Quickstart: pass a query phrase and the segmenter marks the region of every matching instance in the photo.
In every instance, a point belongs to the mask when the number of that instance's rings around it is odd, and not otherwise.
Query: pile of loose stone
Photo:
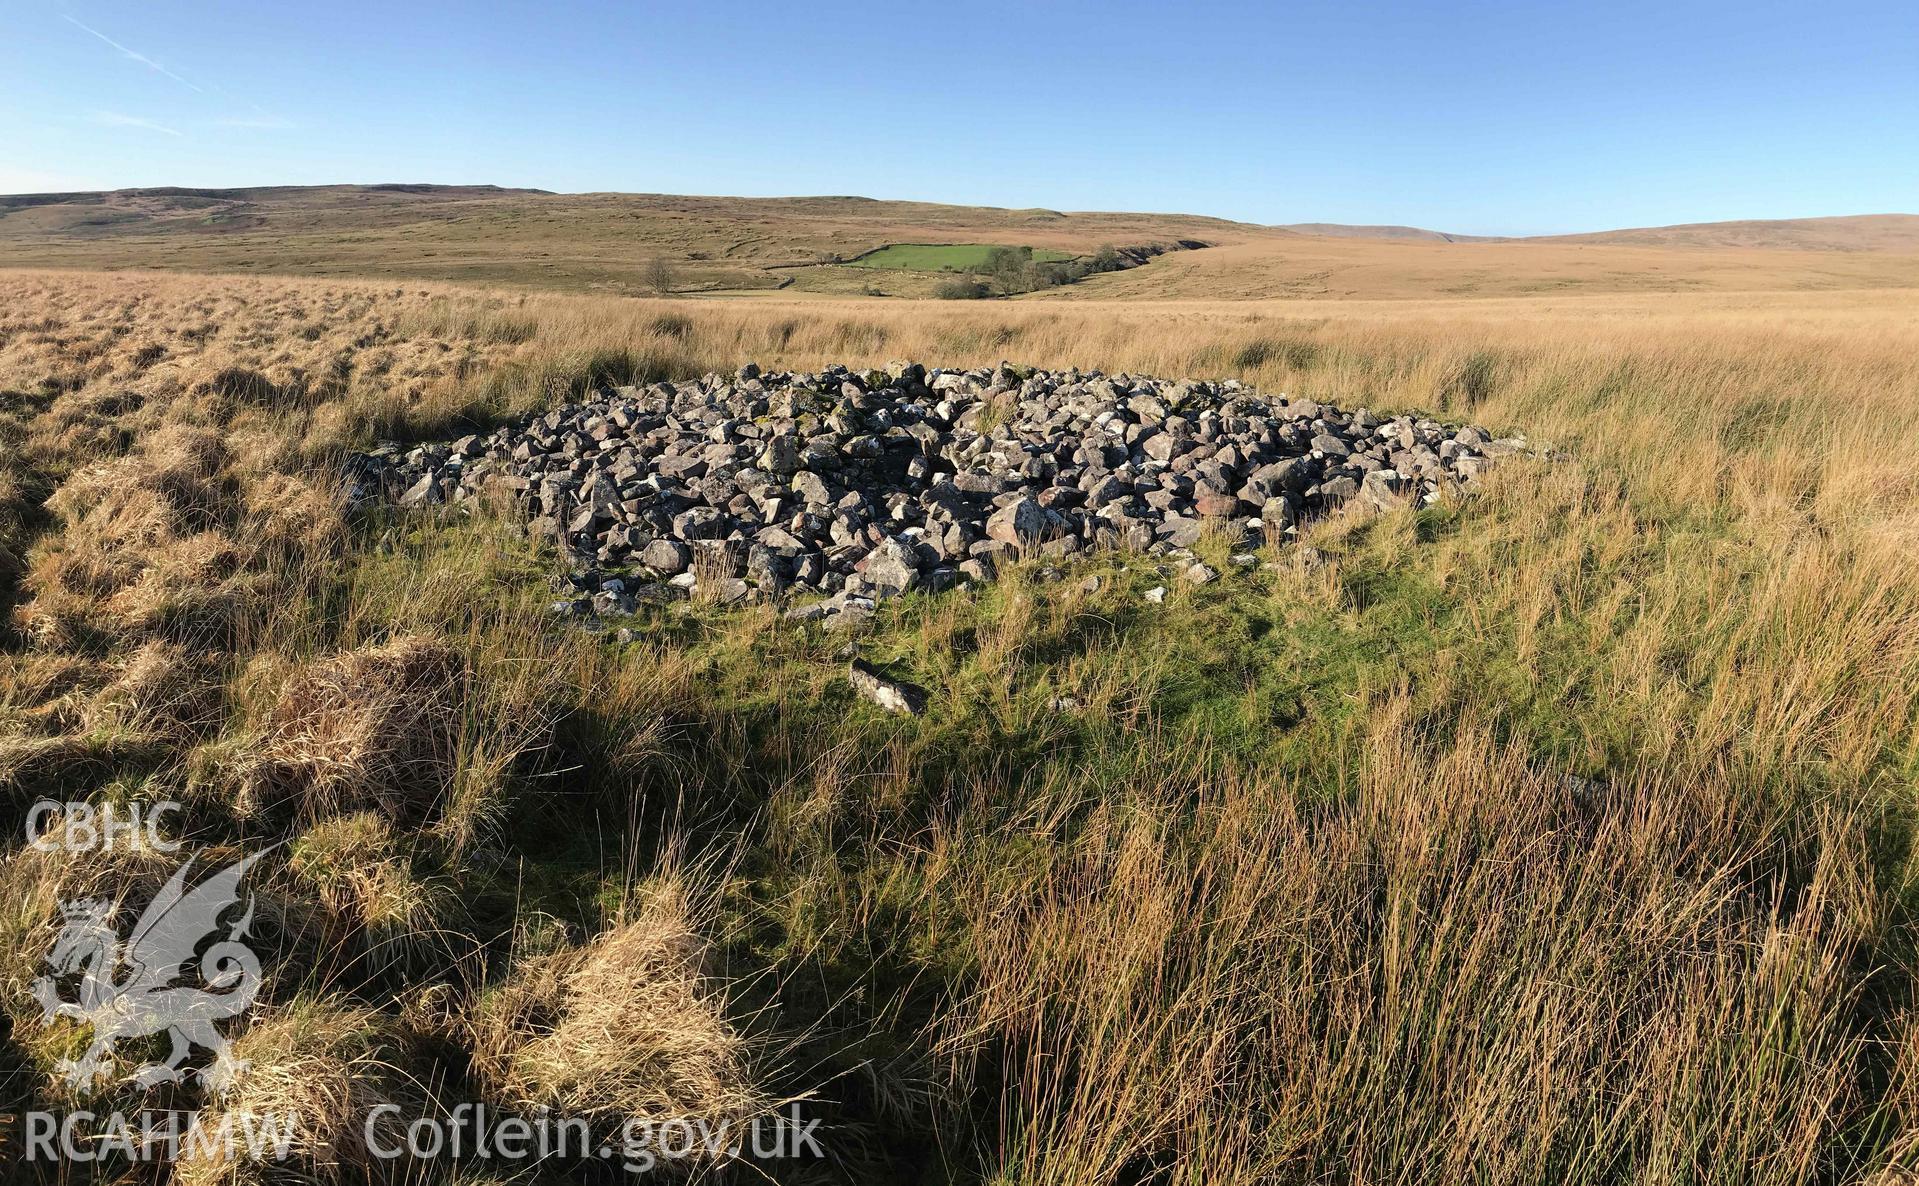
[[[1237,381],[1199,382],[1010,367],[948,371],[901,363],[868,372],[765,373],[750,363],[733,376],[603,390],[594,401],[565,406],[487,435],[405,450],[387,445],[351,460],[354,496],[420,506],[462,503],[490,488],[510,493],[527,515],[527,529],[571,553],[576,595],[554,608],[565,614],[619,613],[696,592],[723,601],[825,593],[786,611],[795,618],[860,620],[887,596],[990,579],[1000,558],[1029,551],[1052,557],[1115,546],[1182,556],[1211,528],[1250,543],[1291,536],[1302,521],[1345,503],[1379,509],[1431,502],[1453,487],[1471,487],[1494,457],[1526,448],[1523,438],[1496,440],[1483,430],[1260,394]]]

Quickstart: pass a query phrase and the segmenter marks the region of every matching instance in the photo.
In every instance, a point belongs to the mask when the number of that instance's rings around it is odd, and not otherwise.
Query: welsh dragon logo
[[[241,881],[264,852],[254,854],[187,888],[190,858],[160,890],[123,943],[114,926],[114,904],[100,899],[62,903],[63,925],[46,959],[52,974],[38,978],[31,987],[46,1022],[63,1015],[91,1025],[92,1044],[78,1060],[62,1060],[57,1068],[77,1090],[109,1074],[116,1042],[165,1032],[172,1043],[166,1059],[139,1067],[128,1079],[143,1088],[181,1080],[181,1066],[195,1045],[211,1051],[215,1061],[198,1075],[208,1088],[222,1090],[245,1065],[230,1055],[227,1042],[214,1023],[245,1011],[259,990],[262,972],[256,954],[242,942],[253,917],[252,901],[218,940],[199,950],[221,930],[221,916],[239,901]],[[196,955],[202,987],[177,984]],[[61,981],[78,974],[78,1001],[62,999]]]

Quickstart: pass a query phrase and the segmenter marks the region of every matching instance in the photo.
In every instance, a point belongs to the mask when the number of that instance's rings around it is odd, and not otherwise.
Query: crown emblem
[[[64,919],[71,923],[94,923],[105,925],[111,920],[113,908],[111,903],[103,899],[82,899],[60,903],[60,910]]]

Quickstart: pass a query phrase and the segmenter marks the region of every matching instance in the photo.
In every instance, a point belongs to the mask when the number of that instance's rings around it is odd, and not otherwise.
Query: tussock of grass
[[[289,677],[263,724],[263,734],[245,770],[239,794],[243,811],[266,811],[288,806],[302,819],[316,820],[370,808],[393,820],[420,823],[442,802],[451,784],[468,678],[463,657],[438,640],[410,637],[312,662]]]
[[[328,926],[319,946],[330,953],[347,946],[358,950],[367,960],[361,976],[378,975],[398,964],[418,968],[443,968],[456,957],[456,934],[445,925],[454,911],[448,884],[417,869],[385,818],[364,812],[320,821],[300,834],[292,844],[287,867],[301,893],[318,901]]]
[[[133,455],[83,469],[46,500],[48,509],[75,525],[76,531],[50,565],[37,569],[29,582],[38,593],[56,590],[108,600],[136,585],[164,550],[199,535],[223,519],[227,492],[221,488],[220,471],[227,457],[215,433],[181,427],[164,430],[150,446]]]
[[[266,473],[245,491],[247,538],[264,547],[295,556],[332,554],[345,539],[340,490],[321,479],[282,473]]]
[[[289,1173],[311,1182],[357,1182],[392,1168],[376,1159],[366,1143],[367,1117],[375,1107],[394,1103],[419,1108],[420,1092],[400,1067],[398,1047],[379,1012],[302,997],[253,1020],[231,1046],[232,1057],[247,1064],[202,1116],[203,1124],[218,1126],[223,1116],[284,1117],[293,1120],[288,1160],[250,1158],[244,1147],[229,1151],[216,1144],[202,1156],[181,1160],[174,1178],[186,1186],[227,1186],[284,1181]],[[382,1147],[404,1147],[404,1132],[391,1125],[379,1130]]]
[[[25,1004],[27,983],[41,971],[38,965],[55,935],[60,902],[99,899],[139,909],[172,872],[174,863],[166,854],[134,842],[106,852],[81,851],[72,821],[54,817],[41,823],[50,843],[42,848],[22,848],[10,854],[0,873],[0,885],[4,886],[4,914],[0,916],[0,932],[6,957],[0,981],[10,1008]]]
[[[112,847],[91,846],[77,819],[61,814],[41,822],[48,842],[42,847],[17,847],[0,868],[0,998],[17,1034],[43,1042],[65,1041],[80,1031],[64,1021],[43,1029],[28,985],[46,970],[43,962],[62,924],[61,903],[96,900],[110,903],[118,932],[125,936],[151,903],[155,894],[179,868],[182,854],[149,846],[144,831],[118,837]],[[312,899],[306,895],[289,895],[263,876],[248,890],[254,907],[248,940],[269,966],[269,980],[288,978],[298,981],[298,969],[311,965]],[[237,860],[246,854],[237,847],[213,846],[192,854],[202,874]],[[103,796],[91,802],[96,813],[106,811],[113,801]],[[282,961],[290,976],[275,976]],[[111,969],[109,974],[124,977],[125,969]],[[170,827],[163,840],[177,839]],[[41,1070],[51,1070],[49,1056]]]
[[[652,1121],[692,1119],[737,1126],[769,1109],[770,1099],[756,1081],[749,1044],[726,1017],[725,1002],[707,979],[707,945],[696,928],[685,887],[669,879],[643,887],[626,918],[582,948],[528,960],[481,1002],[474,1023],[473,1044],[476,1074],[497,1099],[519,1108],[545,1108],[617,1127],[629,1119]]]
[[[107,680],[107,665],[94,658],[57,651],[10,654],[0,659],[0,708],[13,721],[23,714],[64,699],[72,699],[99,689]]]
[[[90,788],[108,784],[113,776],[129,768],[137,769],[159,763],[174,752],[169,740],[159,735],[113,729],[100,732],[75,732],[56,735],[0,738],[0,786],[7,789],[9,799],[22,809],[38,797],[84,796]]]
[[[204,734],[221,722],[219,684],[204,658],[180,646],[156,641],[147,643],[129,655],[110,682],[90,700],[83,713],[87,729],[97,732],[112,729],[141,730],[183,738]]]

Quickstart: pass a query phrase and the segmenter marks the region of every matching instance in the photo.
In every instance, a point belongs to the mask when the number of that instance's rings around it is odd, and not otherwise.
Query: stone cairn
[[[1375,511],[1433,502],[1454,489],[1470,489],[1495,457],[1527,450],[1524,438],[1497,439],[1483,429],[1261,394],[1237,381],[1172,381],[1131,375],[1012,367],[946,371],[900,362],[881,370],[766,373],[749,363],[732,376],[614,388],[490,433],[407,449],[389,444],[350,459],[349,480],[355,500],[388,499],[404,507],[458,506],[489,489],[508,492],[525,514],[527,531],[560,547],[573,559],[572,596],[553,607],[564,615],[619,614],[696,592],[723,603],[779,598],[789,617],[844,626],[863,621],[885,597],[991,580],[1000,559],[1027,552],[1055,558],[1112,546],[1184,558],[1207,530],[1224,532],[1238,544],[1286,540],[1306,520],[1347,503]]]

